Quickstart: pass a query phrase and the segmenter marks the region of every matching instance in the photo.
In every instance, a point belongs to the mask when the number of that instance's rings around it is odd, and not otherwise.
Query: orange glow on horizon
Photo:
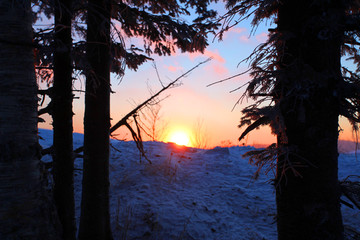
[[[190,138],[187,132],[182,130],[177,130],[172,132],[171,132],[168,137],[167,142],[173,142],[177,144],[177,145],[190,146]]]

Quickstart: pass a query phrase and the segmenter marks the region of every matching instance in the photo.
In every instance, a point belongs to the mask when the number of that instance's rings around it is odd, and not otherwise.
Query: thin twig
[[[229,80],[242,75],[247,73],[248,72],[252,70],[250,69],[247,70],[243,72],[232,76],[218,81],[212,83],[207,85],[206,87],[209,87],[216,84]]]

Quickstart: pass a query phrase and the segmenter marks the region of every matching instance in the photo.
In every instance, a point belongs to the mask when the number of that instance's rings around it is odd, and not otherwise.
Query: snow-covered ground
[[[255,182],[252,178],[256,168],[248,164],[248,160],[240,157],[253,147],[232,147],[214,151],[190,148],[180,148],[175,145],[158,142],[145,142],[145,148],[148,156],[153,163],[149,164],[145,159],[140,159],[138,151],[134,142],[123,142],[112,140],[113,147],[110,154],[111,208],[111,220],[114,239],[163,239],[234,240],[276,240],[275,205],[275,195],[274,188],[269,181],[272,176],[266,176],[262,174]],[[341,180],[349,175],[360,174],[360,159],[356,161],[355,154],[339,154],[339,175]],[[342,205],[342,210],[345,224],[349,225],[356,229],[360,226],[360,211]],[[75,178],[76,210],[78,220],[80,212],[81,171],[76,171]],[[52,131],[46,130],[40,130],[40,136],[45,139],[39,141],[43,147],[49,147],[52,142]],[[81,146],[83,141],[83,135],[74,133],[74,148]],[[82,160],[78,158],[75,162],[76,168],[82,169]],[[49,160],[49,156],[45,156],[44,161]]]

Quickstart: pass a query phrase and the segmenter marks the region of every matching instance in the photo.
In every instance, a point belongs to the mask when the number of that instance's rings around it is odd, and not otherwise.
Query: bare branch
[[[143,143],[141,137],[139,128],[137,126],[138,134],[132,129],[130,125],[126,122],[125,125],[129,130],[130,131],[138,149],[142,157],[143,157],[151,164],[152,164],[151,160],[148,159],[146,155],[143,147]],[[136,121],[136,117],[134,116],[135,121]]]
[[[199,67],[199,66],[208,62],[213,58],[209,58],[199,63],[195,66],[172,81],[161,89],[156,93],[142,103],[140,104],[127,114],[113,126],[110,129],[110,135],[120,127],[122,126],[126,126],[131,133],[134,140],[142,156],[145,157],[151,164],[151,162],[146,156],[143,147],[142,140],[140,132],[141,132],[141,127],[138,122],[136,118],[138,112],[145,107],[152,103],[161,93],[170,88],[174,86],[178,81],[186,76],[195,69]],[[127,121],[128,121],[130,117],[133,117],[136,125],[137,131],[137,133],[135,132]],[[83,147],[84,146],[80,147],[73,152],[78,153],[79,153],[83,151]]]
[[[159,75],[159,74],[156,63],[155,62],[154,60],[153,62],[153,66],[155,70],[159,81],[162,87],[164,87],[163,81],[162,83],[160,76]]]
[[[230,80],[234,78],[245,74],[249,72],[250,71],[252,70],[250,69],[247,70],[243,72],[229,77],[218,81],[212,83],[207,85],[206,87],[209,87],[216,84],[221,83],[225,81]]]
[[[163,92],[173,86],[181,79],[197,68],[201,65],[206,63],[210,61],[213,58],[208,58],[208,59],[202,62],[201,62],[183,74],[165,86],[155,94],[153,95],[148,99],[139,105],[130,112],[120,120],[112,127],[110,129],[110,134],[119,128],[120,126],[125,125],[126,122],[128,118],[132,116],[144,107],[150,102],[160,95]]]

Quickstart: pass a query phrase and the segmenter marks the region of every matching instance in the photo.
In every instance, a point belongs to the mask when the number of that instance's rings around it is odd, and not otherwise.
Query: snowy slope
[[[219,151],[211,151],[189,148],[180,148],[175,145],[156,142],[146,142],[145,147],[152,164],[148,163],[145,159],[140,160],[138,150],[133,142],[126,142],[112,141],[112,145],[122,152],[112,149],[110,159],[111,200],[111,219],[114,239],[182,239],[231,240],[235,239],[258,240],[276,240],[275,207],[275,195],[273,186],[269,182],[270,176],[261,175],[256,181],[251,180],[256,167],[248,165],[248,160],[240,156],[252,147],[233,147]],[[339,171],[340,179],[352,174],[360,174],[360,164],[353,154],[341,154],[339,158],[340,162]],[[360,212],[343,206],[342,208],[345,223],[355,228],[360,225]],[[81,171],[76,171],[75,179],[77,219],[80,213]],[[50,146],[52,141],[52,131],[46,130],[40,130],[40,134],[44,139],[39,142],[45,147]],[[75,148],[82,145],[82,134],[74,134],[74,142]],[[76,168],[82,169],[82,160],[76,159]],[[49,160],[48,155],[44,160]]]

